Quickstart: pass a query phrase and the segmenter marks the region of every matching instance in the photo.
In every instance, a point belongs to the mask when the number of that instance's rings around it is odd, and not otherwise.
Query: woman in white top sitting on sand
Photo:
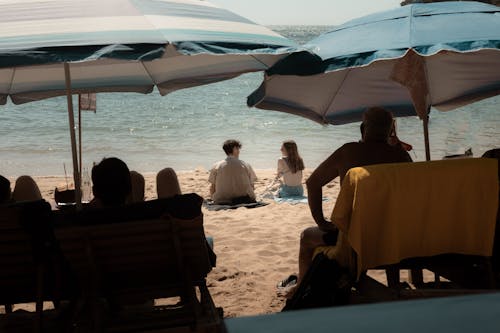
[[[292,197],[303,196],[302,175],[302,170],[304,170],[304,163],[298,152],[297,144],[291,140],[287,141],[284,141],[281,147],[282,157],[278,160],[277,173],[277,179],[283,178],[283,182],[278,191],[278,197]]]

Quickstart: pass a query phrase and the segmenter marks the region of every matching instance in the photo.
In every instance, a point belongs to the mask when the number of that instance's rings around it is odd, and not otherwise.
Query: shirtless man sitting
[[[391,113],[381,108],[375,107],[367,110],[363,116],[364,132],[362,142],[353,142],[345,144],[337,150],[314,170],[306,182],[308,194],[309,207],[317,226],[306,228],[301,235],[299,257],[299,271],[297,285],[299,284],[312,263],[314,250],[317,246],[336,245],[338,230],[333,221],[327,221],[323,215],[322,198],[322,188],[338,176],[341,182],[349,169],[356,167],[377,164],[388,163],[411,162],[411,157],[400,145],[392,146],[387,142],[393,126],[393,118]],[[289,295],[293,294],[293,290]]]

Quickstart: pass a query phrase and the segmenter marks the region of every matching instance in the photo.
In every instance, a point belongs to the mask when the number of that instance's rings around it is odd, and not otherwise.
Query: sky
[[[226,8],[257,23],[265,25],[338,25],[354,18],[368,14],[393,8],[400,6],[401,0],[208,0],[214,4]]]

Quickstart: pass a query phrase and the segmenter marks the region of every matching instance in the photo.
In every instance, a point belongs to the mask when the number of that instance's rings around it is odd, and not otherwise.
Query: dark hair
[[[236,147],[239,148],[243,147],[242,146],[240,142],[236,140],[230,139],[231,140],[226,140],[223,144],[223,149],[227,156],[233,153],[233,149]]]
[[[484,153],[482,156],[484,158],[495,158],[500,160],[500,148],[494,148],[496,149],[491,149],[485,152]]]
[[[497,149],[492,149],[485,152],[482,156],[484,158],[493,158],[498,160],[498,179],[500,183],[500,148],[495,148]],[[499,215],[500,218],[500,212],[498,215]],[[499,188],[499,192],[500,194],[500,190]]]
[[[125,203],[127,197],[131,192],[131,179],[129,170],[127,166],[122,160],[112,157],[114,158],[105,158],[98,164],[92,168],[92,172],[93,192],[95,197],[100,200],[103,206],[112,206],[121,205]]]
[[[393,118],[392,114],[388,111],[380,107],[371,107],[365,111],[363,115],[364,137],[365,141],[382,141],[387,142],[390,134],[393,127]]]
[[[298,152],[298,149],[296,144],[293,140],[283,141],[283,146],[287,152],[287,156],[285,160],[289,168],[292,172],[293,173],[295,173],[304,169],[304,165],[303,161]]]
[[[9,201],[11,197],[11,192],[10,181],[6,178],[0,175],[0,204],[3,203],[5,203]]]

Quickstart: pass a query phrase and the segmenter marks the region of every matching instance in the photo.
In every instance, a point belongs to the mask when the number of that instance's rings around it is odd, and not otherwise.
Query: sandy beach
[[[209,211],[203,207],[205,232],[215,239],[214,249],[218,256],[217,267],[208,275],[208,286],[217,306],[222,306],[226,317],[271,313],[280,311],[286,299],[277,292],[276,284],[290,274],[297,272],[297,261],[300,232],[305,228],[314,224],[307,204],[303,203],[293,205],[288,203],[277,203],[270,199],[264,199],[269,205],[253,209],[241,208],[235,210]],[[208,171],[203,169],[178,173],[183,193],[195,192],[204,197],[208,197]],[[64,187],[66,183],[64,176],[44,176],[35,178],[44,198],[54,206],[54,187],[59,186]],[[324,196],[329,199],[323,203],[325,216],[329,216],[339,191],[338,178],[324,188]],[[274,170],[256,170],[257,175],[256,192],[258,196],[263,194],[274,177]],[[145,174],[147,200],[156,198],[155,174]],[[310,175],[311,170],[305,170],[304,180]],[[375,275],[383,279],[383,273],[371,273]]]
[[[214,238],[214,249],[218,256],[217,267],[208,275],[208,286],[217,306],[222,306],[226,317],[277,312],[283,307],[285,298],[277,294],[276,285],[280,280],[297,271],[297,262],[299,238],[301,230],[314,224],[307,205],[301,204],[276,203],[272,200],[264,199],[269,205],[253,209],[241,208],[235,210],[209,211],[203,207],[205,232]],[[209,194],[208,171],[203,169],[178,173],[183,194],[194,192],[206,198]],[[43,197],[55,207],[54,190],[56,186],[64,187],[66,183],[64,176],[34,177],[41,190]],[[258,178],[256,185],[257,196],[263,194],[274,178],[275,170],[256,170]],[[324,206],[327,217],[332,208],[339,189],[338,181],[326,186],[324,195],[329,198]],[[155,174],[144,174],[146,182],[145,200],[156,199]],[[311,172],[307,169],[303,178],[306,179]],[[15,180],[11,179],[12,185]]]

